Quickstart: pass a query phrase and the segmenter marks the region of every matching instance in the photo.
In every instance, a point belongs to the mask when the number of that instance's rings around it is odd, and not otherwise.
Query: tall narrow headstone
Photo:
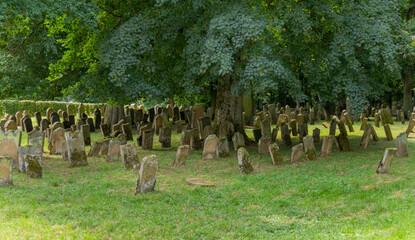
[[[158,164],[159,160],[158,160],[157,156],[153,155],[149,156],[144,157],[140,165],[139,178],[138,177],[137,185],[136,194],[141,193],[141,194],[150,192],[154,190],[156,182],[158,169]]]

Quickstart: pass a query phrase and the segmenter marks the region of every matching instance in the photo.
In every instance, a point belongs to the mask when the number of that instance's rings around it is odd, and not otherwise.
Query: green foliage
[[[61,110],[66,111],[67,109],[67,105],[71,106],[74,112],[75,116],[80,103],[72,102],[47,101],[39,101],[25,100],[21,101],[17,100],[0,100],[0,111],[1,115],[8,114],[14,115],[17,111],[23,112],[24,110],[28,111],[32,116],[35,112],[39,112],[43,115],[45,115],[48,108],[52,108],[55,111]],[[98,108],[103,109],[105,104],[82,103],[85,107],[85,111],[88,115],[92,115],[95,109]]]

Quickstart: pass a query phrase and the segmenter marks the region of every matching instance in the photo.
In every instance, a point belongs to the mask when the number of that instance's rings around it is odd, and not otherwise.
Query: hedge
[[[71,102],[51,101],[44,101],[22,100],[0,100],[0,112],[2,115],[9,114],[13,115],[18,111],[22,112],[26,110],[33,116],[35,112],[40,112],[44,116],[48,108],[52,108],[56,112],[60,109],[66,111],[68,103],[72,107],[74,115],[76,115],[78,111],[78,107],[80,103]],[[85,107],[85,111],[88,115],[92,115],[95,108],[103,109],[105,103],[83,103],[84,107]]]

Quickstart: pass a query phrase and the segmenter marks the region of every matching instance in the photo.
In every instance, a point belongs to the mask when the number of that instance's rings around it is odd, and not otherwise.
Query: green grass
[[[395,141],[386,142],[383,127],[376,129],[381,142],[371,143],[368,150],[361,150],[359,146],[361,135],[360,126],[358,122],[354,126],[356,132],[349,135],[352,152],[334,152],[331,156],[315,161],[289,165],[290,147],[280,147],[285,161],[283,166],[272,166],[270,156],[257,154],[255,148],[249,149],[254,166],[254,173],[250,175],[240,175],[235,154],[228,158],[211,161],[201,161],[201,151],[191,152],[187,160],[187,166],[173,169],[172,165],[180,136],[174,133],[172,148],[162,150],[156,136],[154,151],[139,151],[140,158],[153,153],[159,157],[160,164],[155,192],[143,195],[134,195],[138,171],[124,170],[121,163],[107,163],[104,157],[89,158],[89,167],[77,168],[68,168],[68,162],[64,162],[60,156],[51,156],[47,154],[43,157],[44,175],[43,179],[27,179],[26,175],[14,170],[14,186],[0,188],[0,239],[40,238],[45,239],[108,239],[133,238],[170,239],[233,239],[238,238],[277,239],[415,239],[415,182],[414,139],[409,138],[409,157],[394,159],[389,174],[383,175],[375,174],[377,165],[386,147],[394,147]],[[191,177],[197,177],[215,182],[216,186],[212,188],[199,188],[186,185],[185,179]],[[394,137],[406,129],[406,125],[396,124],[391,126]],[[322,137],[327,135],[329,131],[320,124],[309,126],[310,135],[315,126],[321,128]],[[91,138],[98,139],[101,134],[95,133]],[[319,155],[321,143],[316,146]],[[294,143],[298,143],[298,137],[294,137]],[[22,143],[27,144],[24,135]]]

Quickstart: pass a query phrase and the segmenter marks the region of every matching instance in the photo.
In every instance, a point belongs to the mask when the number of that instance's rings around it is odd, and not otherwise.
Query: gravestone
[[[98,156],[101,150],[103,145],[103,141],[97,141],[95,142],[94,142],[87,156],[87,157],[91,157]]]
[[[30,145],[34,147],[32,148],[35,148],[37,152],[43,153],[44,139],[45,137],[43,132],[36,130],[29,133],[28,132],[27,139],[27,145]]]
[[[162,148],[167,148],[171,147],[171,128],[169,127],[164,127],[160,129],[159,140],[159,141],[161,144]]]
[[[379,121],[380,123],[380,117],[379,113],[375,113],[374,116],[374,122],[376,127],[380,127]]]
[[[180,145],[189,145],[190,147],[191,134],[190,130],[185,130],[184,132],[183,130],[181,136],[180,141]]]
[[[218,143],[219,139],[218,138],[215,134],[211,134],[213,135],[210,135],[205,139],[203,151],[202,160],[214,160],[217,151]]]
[[[204,138],[202,139],[206,139],[209,135],[214,134],[214,132],[212,126],[209,125],[205,127],[203,131],[202,137]]]
[[[303,139],[304,146],[306,158],[309,161],[316,160],[316,152],[314,144],[314,138],[310,136],[305,136]]]
[[[6,132],[7,131],[13,131],[17,130],[17,125],[15,121],[13,120],[9,120],[5,123],[4,127]]]
[[[88,124],[90,129],[90,133],[93,132],[95,132],[95,128],[93,119],[92,118],[88,118],[87,120],[87,124]]]
[[[348,139],[346,135],[340,133],[337,137],[336,135],[336,143],[340,151],[350,151],[350,147]]]
[[[408,136],[409,136],[409,135],[412,131],[415,125],[415,119],[413,118],[411,118],[407,129],[406,132]]]
[[[40,127],[41,127],[41,123],[42,119],[41,114],[40,112],[36,112],[34,113],[36,120],[37,126]]]
[[[33,131],[33,126],[31,118],[25,118],[23,121],[25,131],[29,133],[29,132]]]
[[[110,162],[115,162],[120,160],[120,156],[121,156],[120,152],[120,148],[121,144],[120,140],[116,139],[111,139],[113,140],[110,140],[108,147],[107,157],[107,161]]]
[[[137,149],[134,142],[129,144],[121,145],[120,147],[120,151],[123,164],[125,169],[132,169],[134,165],[138,164],[139,160],[138,159],[138,154]]]
[[[65,132],[63,128],[60,127],[55,130],[51,132],[51,136],[50,138],[51,140],[48,147],[50,152],[50,154],[62,154],[62,142],[65,141]]]
[[[173,165],[175,167],[180,166],[184,166],[186,163],[186,159],[188,155],[190,148],[190,146],[188,145],[182,145],[184,146],[179,146],[177,151]]]
[[[0,187],[3,186],[5,186],[12,185],[13,181],[12,180],[12,165],[13,165],[12,161],[13,161],[11,158],[0,156]]]
[[[62,117],[63,121],[69,121],[69,116],[67,112],[65,111],[62,112]]]
[[[41,122],[40,130],[43,132],[47,131],[45,130],[49,128],[49,123],[47,119],[42,119]]]
[[[244,138],[241,133],[237,132],[233,135],[232,140],[234,148],[235,151],[237,152],[240,147],[245,147],[245,142]]]
[[[237,151],[237,155],[240,172],[242,174],[249,174],[254,171],[252,166],[250,157],[248,152],[244,147],[240,147]]]
[[[368,120],[368,118],[363,118],[363,120],[361,124],[360,130],[364,130],[366,128]]]
[[[161,115],[157,115],[154,119],[153,127],[155,131],[155,133],[158,137],[160,129],[161,128],[163,127],[163,119]]]
[[[376,173],[381,174],[389,173],[388,172],[389,170],[392,162],[397,150],[395,149],[397,148],[389,148],[385,149],[385,152],[381,160],[377,169]]]
[[[132,127],[130,123],[125,123],[121,125],[122,131],[125,135],[127,139],[127,141],[133,141],[133,136]]]
[[[54,111],[51,115],[50,121],[52,125],[57,122],[61,122],[60,121],[59,115],[55,112]]]
[[[301,161],[303,149],[303,144],[301,143],[297,145],[296,144],[293,148],[292,146],[291,158],[291,160],[290,158],[292,164],[296,163]]]
[[[108,152],[108,150],[110,139],[106,139],[102,141],[103,144],[100,151],[100,155],[103,156],[107,156]]]
[[[47,122],[51,122],[51,114],[55,111],[51,108],[48,108],[46,112],[46,119],[49,121]]]
[[[90,127],[90,125],[86,124],[81,126],[81,132],[83,136],[84,140],[85,146],[90,146],[91,144]]]
[[[273,143],[276,142],[277,138],[278,132],[279,129],[275,128],[272,130],[271,138],[271,142]]]
[[[290,131],[288,127],[288,125],[284,124],[282,125],[281,126],[281,137],[283,141],[286,146],[291,146],[292,144],[291,138],[290,135]]]
[[[101,118],[102,118],[100,109],[98,108],[97,107],[94,111],[94,117],[95,127],[94,125],[95,129],[96,129],[100,128],[101,122]]]
[[[20,121],[23,116],[23,114],[22,113],[18,111],[17,113],[16,111],[15,117],[17,125],[20,126]]]
[[[276,143],[269,145],[269,151],[273,165],[279,165],[283,164],[283,159],[278,146]]]
[[[396,150],[397,148],[396,156],[399,157],[403,157],[408,156],[408,151],[407,136],[406,132],[399,134],[397,138],[396,139]]]
[[[78,118],[83,118],[83,114],[85,113],[85,108],[83,104],[84,103],[80,103],[78,107]]]
[[[145,150],[152,150],[153,148],[153,138],[154,132],[151,130],[145,130],[143,131],[142,144],[142,149]]]
[[[101,124],[100,127],[101,133],[103,136],[104,137],[110,137],[111,133],[110,128],[108,124]]]
[[[315,128],[313,131],[313,135],[314,143],[316,144],[320,143],[320,130],[319,128]]]
[[[254,130],[253,128],[253,133],[255,141],[255,142],[259,142],[260,138],[262,137],[261,128],[255,128]]]
[[[158,165],[159,160],[158,160],[157,156],[153,155],[149,156],[144,157],[140,165],[139,177],[137,183],[137,185],[136,194],[141,193],[141,194],[146,193],[153,191],[154,191],[155,186],[157,177]]]
[[[190,146],[191,150],[198,150],[202,149],[202,143],[200,137],[199,130],[196,128],[194,128],[190,130],[191,136],[190,142]]]
[[[290,122],[290,126],[291,130],[293,136],[297,136],[298,134],[297,121],[294,119],[293,118]]]
[[[37,178],[42,178],[43,175],[41,161],[41,156],[35,155],[25,155],[24,161],[27,163],[27,174],[28,178],[39,179]]]
[[[387,140],[388,141],[392,141],[393,139],[392,133],[390,127],[390,125],[389,124],[385,124],[384,127],[385,133]]]
[[[360,144],[360,146],[362,149],[366,149],[368,146],[370,139],[372,129],[372,125],[370,124],[368,124],[365,129],[363,134],[362,137]]]
[[[65,132],[66,142],[68,152],[68,156],[70,164],[70,167],[75,167],[88,166],[87,156],[85,150],[85,144],[82,132],[78,131],[73,131],[75,132]]]
[[[229,141],[228,143],[227,137],[221,137],[218,141],[217,151],[216,156],[220,158],[225,158],[230,156],[229,145]]]
[[[74,125],[75,125],[75,116],[73,115],[69,115],[68,117],[68,121],[69,121],[71,126]]]

